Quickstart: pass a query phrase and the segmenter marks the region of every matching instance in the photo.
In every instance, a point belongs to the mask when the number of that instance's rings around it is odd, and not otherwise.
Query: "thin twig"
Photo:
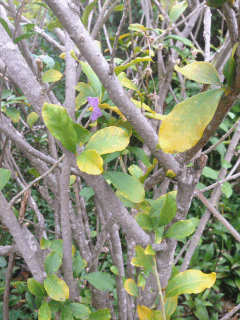
[[[236,171],[240,164],[240,156],[237,161],[227,176],[227,178],[232,176],[235,171]]]
[[[12,37],[13,41],[15,38],[15,37],[17,30],[20,20],[21,16],[23,12],[24,6],[28,3],[24,0],[22,0],[21,6],[20,7],[16,15],[15,20],[15,27]]]
[[[9,258],[7,270],[6,269],[5,285],[3,299],[3,316],[4,320],[8,320],[9,318],[9,297],[11,278],[12,278],[13,266],[15,256],[15,252],[11,252]]]
[[[65,157],[65,153],[51,168],[42,175],[37,178],[31,182],[28,186],[19,193],[9,202],[9,206],[12,207],[12,206],[16,201],[19,197],[29,189],[37,182],[42,179],[54,170],[57,166],[63,159]]]
[[[0,89],[0,117],[2,113],[1,109],[2,95],[4,80],[6,72],[7,66],[5,65],[3,73],[2,78]]]
[[[175,259],[173,263],[175,266],[183,254],[185,250],[186,250],[190,243],[191,239],[188,239],[188,240],[184,246],[182,248]]]
[[[119,25],[115,38],[112,52],[110,62],[109,70],[109,74],[112,75],[114,71],[114,58],[117,50],[117,46],[118,42],[121,32],[122,29],[125,23],[126,17],[127,19],[128,13],[127,15],[129,8],[129,0],[125,0],[124,5],[124,9],[123,13],[122,18]]]
[[[172,27],[171,27],[167,29],[160,35],[155,38],[154,38],[153,42],[155,43],[159,40],[164,38],[168,33],[176,28],[177,28],[187,21],[195,14],[205,5],[205,1],[202,3],[194,10],[183,20],[182,20],[178,23],[176,25],[172,24]],[[125,65],[133,59],[134,56],[134,58],[136,57],[142,52],[147,49],[148,45],[145,45],[141,50],[140,52],[137,52],[133,54],[125,61],[124,61],[122,65]]]
[[[0,159],[0,168],[2,168],[2,165],[4,157],[5,152],[9,138],[7,137],[6,136],[2,150],[1,156]],[[0,107],[1,109],[1,105]]]
[[[231,316],[239,310],[240,310],[240,304],[239,304],[235,307],[228,313],[223,317],[219,320],[226,320],[230,319]]]
[[[210,190],[219,185],[221,185],[225,182],[227,182],[231,180],[233,180],[239,177],[240,176],[240,172],[234,175],[230,176],[229,176],[226,178],[222,180],[218,181],[215,183],[203,189],[199,190],[195,190],[195,191],[194,195],[198,196],[198,194],[201,194],[205,192]]]
[[[60,235],[61,237],[61,234],[48,229],[42,227],[34,223],[30,220],[24,218],[23,220],[33,225],[38,228],[46,231],[50,233],[57,234],[55,235]]]
[[[228,230],[235,238],[239,243],[240,241],[240,235],[234,227],[227,221],[205,197],[205,196],[201,194],[197,194],[197,196],[201,201],[211,212]],[[198,191],[197,189],[194,190]]]
[[[88,106],[84,106],[86,107],[82,110],[82,112],[78,118],[76,122],[79,124],[81,124],[82,119],[83,117],[86,113],[89,108],[89,104],[86,105]]]
[[[221,137],[217,143],[213,145],[203,152],[201,153],[205,155],[209,153],[213,150],[217,148],[216,147],[224,141],[235,129],[239,124],[240,120],[239,118],[238,120],[234,125],[226,134]]]

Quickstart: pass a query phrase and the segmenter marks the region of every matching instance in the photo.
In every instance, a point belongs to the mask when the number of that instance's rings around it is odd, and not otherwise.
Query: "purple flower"
[[[93,108],[93,110],[92,114],[90,118],[93,122],[97,120],[97,119],[103,115],[100,108],[98,107],[99,101],[98,97],[87,97],[87,99],[89,103]]]

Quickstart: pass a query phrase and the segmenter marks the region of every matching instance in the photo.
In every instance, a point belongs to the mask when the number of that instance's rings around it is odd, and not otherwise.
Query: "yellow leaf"
[[[103,159],[101,157],[97,152],[98,151],[87,149],[89,150],[84,150],[77,158],[77,164],[80,170],[89,174],[96,175],[100,175],[103,171],[103,166],[102,168],[103,163]]]
[[[171,179],[177,176],[176,175],[174,172],[175,171],[170,170],[169,169],[166,173],[166,177],[169,177]]]
[[[113,126],[109,126],[96,132],[91,138],[88,142],[85,150],[91,149],[92,150],[96,150],[98,153],[100,155],[124,150],[128,145],[129,143],[129,139],[130,139],[127,133],[121,128]]]
[[[220,99],[223,93],[223,90],[211,90],[196,95],[176,105],[169,115],[166,116],[161,125],[159,133],[159,143],[162,150],[166,153],[172,153],[183,152],[190,149],[200,140],[205,129],[213,117]]]
[[[69,297],[69,289],[67,285],[63,280],[58,278],[55,274],[50,274],[44,281],[44,287],[48,294],[50,298],[51,298],[57,301],[66,301]]]
[[[61,72],[60,72],[56,70],[52,69],[47,71],[43,74],[42,79],[45,82],[55,82],[61,79],[62,77],[62,76]]]
[[[97,105],[102,109],[108,109],[113,111],[119,115],[124,119],[126,119],[120,110],[115,106],[110,106],[106,103],[101,104]]]
[[[147,111],[152,113],[154,114],[156,113],[152,110],[151,109],[149,106],[144,103],[141,103],[141,102],[134,99],[131,99],[131,100],[135,105],[137,107],[141,109],[142,108]]]
[[[158,113],[156,113],[152,111],[151,113],[145,113],[145,116],[149,118],[157,119],[158,120],[162,121],[167,117],[164,115],[162,115]]]
[[[137,308],[138,315],[140,320],[152,320],[153,314],[152,310],[146,307],[147,306],[142,306],[138,305]]]
[[[151,245],[148,245],[145,250],[144,253],[147,255],[155,255],[155,251],[153,249]]]
[[[65,59],[66,54],[67,53],[63,52],[59,55],[60,58]]]
[[[199,293],[208,288],[212,287],[216,280],[216,274],[217,273],[213,272],[210,274],[205,274],[201,271],[199,270],[195,270],[191,269],[184,272],[182,272],[175,276],[169,283],[166,290],[166,297],[174,297],[184,293]]]
[[[124,287],[127,293],[133,296],[138,297],[138,288],[136,284],[133,279],[127,279],[124,283]]]

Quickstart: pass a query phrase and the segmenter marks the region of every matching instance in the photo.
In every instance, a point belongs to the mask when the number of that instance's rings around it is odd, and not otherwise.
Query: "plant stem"
[[[155,277],[156,277],[157,283],[158,288],[161,301],[162,306],[162,310],[163,320],[166,320],[165,309],[164,303],[164,299],[161,286],[159,278],[159,275],[157,269],[156,259],[157,258],[153,257],[154,264],[154,268],[153,269]]]

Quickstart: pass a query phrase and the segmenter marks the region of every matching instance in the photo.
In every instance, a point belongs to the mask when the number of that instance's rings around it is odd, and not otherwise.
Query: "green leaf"
[[[58,312],[61,308],[62,303],[58,301],[52,300],[49,302],[49,306],[50,308],[52,313],[54,313]]]
[[[146,255],[143,248],[138,245],[135,248],[136,255],[135,258],[132,259],[131,264],[132,264],[137,267],[141,267],[146,269],[147,270],[151,272],[153,272],[153,265],[154,267],[153,257],[149,255]]]
[[[2,168],[0,168],[0,190],[2,190],[6,185],[9,181],[11,177],[11,172],[9,170]]]
[[[174,265],[173,264],[174,263],[170,263],[172,264],[172,269],[170,278],[169,279],[169,283],[177,274],[178,276],[179,272],[178,268]]]
[[[90,314],[89,320],[110,320],[111,318],[111,314],[109,309],[103,309],[99,310]]]
[[[96,94],[92,87],[88,84],[81,82],[79,82],[75,88],[77,90],[81,93],[76,97],[75,110],[79,110],[81,106],[87,102],[87,97],[96,97]]]
[[[36,34],[36,32],[27,32],[23,34],[18,37],[17,36],[14,40],[15,45],[16,44],[20,41],[24,39],[27,39]]]
[[[59,268],[62,262],[62,257],[56,252],[52,252],[48,254],[46,258],[45,257],[44,265],[46,272],[48,275],[56,272]]]
[[[90,187],[83,187],[81,191],[79,193],[80,196],[82,196],[86,198],[86,202],[87,201],[95,194],[94,190]]]
[[[141,227],[141,228],[146,230],[151,231],[154,229],[151,218],[150,219],[149,215],[142,212],[137,213],[134,217],[134,218]]]
[[[58,70],[52,69],[47,71],[43,74],[42,79],[43,81],[48,83],[51,82],[55,82],[61,79],[62,78],[62,74]]]
[[[143,184],[145,181],[149,176],[152,171],[158,162],[157,159],[154,158],[153,160],[153,164],[149,167],[147,169],[146,173],[139,178],[139,181]]]
[[[143,162],[145,166],[150,167],[151,167],[151,164],[149,160],[147,155],[146,154],[141,148],[137,147],[128,147],[128,150],[134,154],[137,158]]]
[[[222,90],[209,90],[209,91],[198,94],[176,105],[173,110],[169,113],[163,121],[159,133],[159,143],[163,151],[167,153],[178,153],[186,151],[193,147],[200,140],[205,129],[213,117],[223,92]]]
[[[38,297],[44,297],[45,293],[45,291],[42,285],[37,281],[33,278],[31,278],[27,280],[27,285],[30,292],[34,295]]]
[[[77,156],[77,164],[80,170],[89,174],[96,175],[100,175],[103,171],[103,166],[102,168],[103,162],[103,160],[97,151],[88,149],[85,148],[85,149],[81,154]]]
[[[57,240],[52,240],[51,243],[51,249],[56,252],[62,257],[63,257],[63,240],[61,239],[55,239]],[[75,252],[75,248],[72,244],[72,257],[74,256]]]
[[[27,118],[27,122],[30,127],[32,128],[34,123],[36,122],[39,117],[37,113],[35,112],[31,112],[28,116]]]
[[[72,310],[71,306],[68,301],[66,303],[61,305],[61,320],[74,320],[72,312]]]
[[[181,68],[176,65],[174,67],[177,72],[179,72],[187,78],[198,82],[200,83],[214,85],[223,86],[219,78],[217,71],[213,65],[207,62],[195,62]]]
[[[225,182],[221,185],[221,189],[223,193],[226,197],[226,198],[230,198],[233,193],[233,190],[231,184],[229,182]]]
[[[143,175],[143,171],[142,170],[139,166],[132,164],[128,169],[128,170],[133,177],[137,179],[138,179]]]
[[[55,274],[50,274],[44,281],[44,287],[49,297],[57,301],[66,301],[67,298],[68,300],[69,294],[69,289],[66,283],[62,280],[58,278]]]
[[[154,202],[150,211],[149,214],[150,217],[156,217],[158,222],[157,225],[159,227],[167,225],[174,217],[177,211],[177,207],[175,199],[176,199],[177,192],[176,191],[172,191],[162,196]]]
[[[78,303],[71,303],[71,307],[73,316],[78,319],[82,319],[83,320],[88,319],[91,312],[89,308],[82,304]]]
[[[229,87],[231,87],[233,84],[235,77],[236,74],[235,63],[236,65],[234,57],[236,50],[238,46],[238,43],[236,43],[233,48],[232,51],[230,58],[229,58],[224,66],[223,71],[225,77],[227,81]]]
[[[121,85],[129,89],[131,89],[137,92],[140,98],[141,102],[145,101],[144,100],[144,98],[142,94],[138,89],[136,85],[129,79],[125,77],[121,80]]]
[[[121,4],[117,6],[116,6],[113,11],[115,12],[118,11],[123,11],[124,10],[124,6],[125,5]]]
[[[88,23],[88,19],[89,15],[94,8],[98,0],[96,0],[92,2],[88,5],[86,7],[83,13],[82,20],[83,25],[86,27],[87,27]]]
[[[120,73],[128,68],[133,65],[137,63],[144,62],[153,62],[151,58],[149,57],[143,57],[141,58],[139,57],[124,65],[115,67],[115,69],[114,70],[116,75],[119,75]]]
[[[178,2],[174,5],[172,7],[169,13],[169,17],[172,22],[175,22],[186,9],[188,6],[187,2],[185,1],[181,1],[183,2]]]
[[[167,231],[164,237],[165,238],[180,239],[184,238],[188,236],[194,232],[195,228],[194,224],[190,221],[188,220],[182,220],[173,224]]]
[[[208,314],[207,309],[204,305],[200,304],[202,305],[197,305],[196,307],[196,311],[194,311],[194,313],[197,317],[200,320],[202,320],[209,319],[209,315]]]
[[[58,239],[51,241],[51,249],[56,252],[62,257],[63,257],[63,240],[61,239]]]
[[[2,268],[7,266],[7,262],[5,258],[4,257],[0,257],[0,267]]]
[[[4,89],[2,91],[2,100],[6,99],[12,95],[13,93],[13,91],[12,90]],[[1,21],[1,17],[0,19]]]
[[[86,280],[97,289],[106,291],[108,290],[112,291],[114,287],[114,281],[111,276],[110,274],[101,272],[92,272],[81,278],[87,279]]]
[[[51,69],[53,69],[55,65],[55,62],[53,58],[47,55],[41,55],[39,56],[43,63],[44,63]]]
[[[166,319],[169,319],[171,316],[175,311],[177,307],[178,297],[176,296],[174,297],[170,297],[166,298],[165,305],[165,311]]]
[[[41,320],[50,320],[51,318],[51,312],[50,308],[48,304],[44,299],[43,302],[39,310],[38,319]]]
[[[216,274],[217,273],[213,272],[210,274],[205,274],[199,270],[195,270],[191,269],[184,272],[182,272],[175,276],[169,283],[166,290],[166,297],[173,297],[186,293],[199,293],[208,288],[212,287],[216,280]]]
[[[74,123],[74,128],[77,135],[77,143],[80,147],[82,146],[91,138],[92,134],[91,132],[83,127],[79,124],[78,123]]]
[[[175,35],[171,35],[166,37],[165,36],[164,40],[172,39],[177,41],[181,41],[184,45],[194,48],[194,46],[192,42],[186,38],[181,36]],[[174,69],[177,71],[179,70]]]
[[[85,150],[89,150],[88,149],[97,151],[100,155],[104,154],[111,153],[118,151],[121,151],[125,149],[129,143],[129,137],[127,133],[121,128],[113,126],[111,126],[100,130],[95,133],[89,141],[86,146]]]
[[[7,116],[9,116],[14,123],[18,123],[20,119],[20,114],[19,110],[15,109],[17,108],[8,107],[7,109],[6,107],[6,112]]]
[[[124,283],[124,287],[126,291],[129,295],[131,295],[135,297],[138,297],[138,288],[136,284],[133,279],[127,279]]]
[[[77,135],[74,128],[74,122],[68,114],[65,108],[58,105],[44,103],[43,110],[42,108],[42,113],[44,121],[50,132],[56,139],[61,141],[62,145],[68,150],[76,154]]]
[[[41,243],[41,249],[46,249],[50,247],[51,245],[51,241],[44,238],[41,238],[40,245]]]
[[[143,274],[141,272],[138,276],[138,287],[140,287],[144,289],[146,282],[146,280]]]
[[[113,274],[118,275],[119,275],[119,271],[117,267],[113,265],[113,266],[110,267],[110,271],[111,270]]]
[[[85,267],[86,269],[87,265],[86,259],[85,261],[77,250],[75,257],[73,261],[73,269],[76,274],[76,277],[79,277],[81,273],[84,269]]]
[[[0,18],[0,22],[4,28],[5,30],[8,34],[11,39],[12,37],[11,32],[6,21],[4,19]]]
[[[62,26],[62,25],[58,19],[56,17],[55,21],[49,23],[47,26],[49,30],[50,31],[51,31],[56,28],[61,28]]]
[[[207,166],[205,166],[203,170],[202,175],[208,178],[210,178],[216,180],[218,177],[219,171],[213,169]]]
[[[155,237],[155,243],[157,244],[161,243],[162,239],[163,241],[164,235],[164,227],[161,227],[154,229]]]
[[[143,201],[145,196],[145,191],[143,186],[138,180],[127,174],[120,172],[108,171],[103,173],[103,177],[107,180],[108,179],[111,181],[115,188],[119,190],[122,194],[125,197],[131,201],[135,203],[139,203]]]
[[[228,1],[226,0],[207,0],[207,5],[210,7],[217,7],[222,5]]]
[[[95,92],[98,98],[99,97],[100,99],[102,92],[102,85],[99,79],[93,70],[90,65],[84,62],[80,61],[80,63],[82,67],[83,72],[84,72],[90,81],[91,85]]]

